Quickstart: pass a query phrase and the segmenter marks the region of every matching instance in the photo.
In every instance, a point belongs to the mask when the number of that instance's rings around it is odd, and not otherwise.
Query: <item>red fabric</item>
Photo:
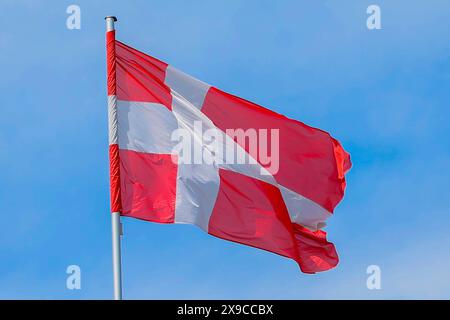
[[[333,243],[327,241],[326,236],[326,232],[321,230],[313,231],[307,229],[295,223],[293,225],[294,235],[299,255],[298,260],[297,260],[303,273],[314,273],[328,270],[335,267],[339,261],[337,252]]]
[[[108,95],[116,95],[116,73],[115,50],[115,31],[110,31],[106,33],[106,40],[107,62],[107,89]]]
[[[171,110],[171,99],[170,89],[164,83],[164,81],[167,64],[134,49],[116,40],[116,48],[115,46],[117,61],[116,60],[117,68],[116,72],[117,84],[117,96],[119,100],[149,102],[161,103]]]
[[[333,143],[334,153],[336,161],[338,176],[337,178],[340,184],[342,194],[344,193],[346,185],[345,176],[345,175],[350,169],[352,165],[351,161],[350,156],[343,148],[339,142],[335,139],[332,139]]]
[[[333,244],[326,241],[325,232],[321,231],[313,232],[292,223],[280,192],[278,188],[265,182],[230,171],[220,169],[220,188],[209,224],[209,233],[220,238],[262,249],[288,257],[297,261],[302,271],[306,273],[312,273],[327,270],[335,266],[338,261],[336,252]]]
[[[109,146],[110,175],[110,200],[111,212],[121,212],[122,207],[121,206],[120,183],[120,176],[119,171],[120,173],[119,167],[120,169],[119,160],[119,149],[117,144],[113,144]]]
[[[331,213],[344,195],[345,177],[337,171],[342,169],[342,163],[338,165],[335,156],[335,148],[333,140],[327,132],[308,126],[299,121],[293,120],[246,100],[224,92],[216,88],[209,88],[202,110],[214,123],[218,127],[225,131],[227,129],[279,129],[279,155],[280,161],[279,170],[274,176],[278,183],[321,205]],[[264,162],[245,145],[240,145],[264,166]],[[341,148],[339,152],[342,158],[349,159],[348,154]]]
[[[160,223],[174,223],[174,218],[176,195],[177,165],[173,163],[171,155],[161,154],[151,154],[138,152],[127,150],[120,150],[121,191],[122,203],[122,215]]]

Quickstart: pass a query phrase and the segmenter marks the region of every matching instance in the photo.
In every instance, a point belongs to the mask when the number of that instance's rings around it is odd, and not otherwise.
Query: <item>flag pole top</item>
[[[118,21],[116,20],[118,19],[114,16],[107,16],[105,17],[106,23],[106,31],[111,31],[115,30],[114,26],[114,22]]]

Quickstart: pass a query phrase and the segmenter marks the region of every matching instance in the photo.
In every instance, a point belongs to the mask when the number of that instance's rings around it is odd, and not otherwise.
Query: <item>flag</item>
[[[160,223],[178,223],[193,224],[216,237],[269,251],[295,260],[305,274],[329,270],[338,264],[338,257],[335,247],[326,238],[325,223],[343,197],[346,184],[344,175],[351,167],[350,157],[338,141],[325,132],[284,116],[251,102],[220,90],[183,72],[168,64],[116,40],[114,31],[107,32],[107,52],[111,210],[125,216]]]

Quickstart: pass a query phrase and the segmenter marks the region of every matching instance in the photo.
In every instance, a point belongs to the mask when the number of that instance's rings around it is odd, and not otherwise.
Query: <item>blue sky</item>
[[[220,88],[332,133],[352,155],[353,167],[349,173],[346,195],[326,229],[339,252],[341,261],[336,270],[314,275],[301,274],[295,262],[273,254],[214,238],[190,225],[160,225],[124,218],[123,263],[124,298],[229,298],[308,299],[450,298],[450,212],[448,208],[450,172],[450,3],[446,1],[317,1],[143,1],[42,1],[2,0],[0,4],[0,107],[0,148],[2,223],[0,235],[0,298],[73,299],[110,299],[112,294],[111,251],[108,182],[106,87],[105,82],[104,15],[118,15],[117,38]],[[66,290],[66,266],[78,264],[82,272],[82,290]],[[381,8],[382,29],[369,31],[366,26],[366,7],[377,3]],[[75,3],[81,7],[81,30],[66,29],[66,7]],[[381,267],[381,290],[368,290],[366,268],[373,263]]]

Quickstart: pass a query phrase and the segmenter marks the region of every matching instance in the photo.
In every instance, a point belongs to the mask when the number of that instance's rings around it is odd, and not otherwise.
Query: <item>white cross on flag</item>
[[[344,194],[346,173],[351,167],[349,154],[328,133],[288,118],[251,102],[227,93],[194,78],[157,59],[116,40],[114,31],[108,31],[107,38],[111,209],[121,215],[161,223],[183,223],[196,225],[213,236],[262,249],[293,259],[306,274],[329,270],[338,264],[338,257],[334,245],[327,241],[323,227]]]

